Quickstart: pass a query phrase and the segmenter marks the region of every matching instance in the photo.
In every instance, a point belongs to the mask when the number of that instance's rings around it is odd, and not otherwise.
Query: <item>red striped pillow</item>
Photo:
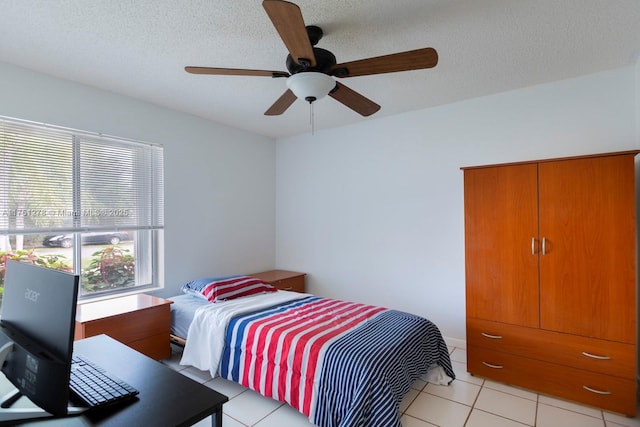
[[[278,290],[270,284],[254,277],[246,276],[239,276],[230,278],[218,280],[207,284],[202,290],[202,295],[209,301],[213,303],[267,292],[274,292]]]

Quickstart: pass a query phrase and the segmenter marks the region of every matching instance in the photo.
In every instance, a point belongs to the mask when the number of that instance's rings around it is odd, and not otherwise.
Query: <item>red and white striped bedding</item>
[[[438,375],[446,384],[454,377],[446,347],[438,329],[426,319],[406,313],[368,305],[316,297],[311,295],[278,292],[274,295],[244,298],[233,306],[206,307],[196,314],[188,335],[182,363],[217,372],[223,377],[240,383],[264,395],[287,403],[307,416],[311,422],[324,427],[369,426],[399,426],[398,405],[414,381],[430,369],[438,371]]]
[[[305,294],[283,291],[246,297],[213,304],[206,304],[197,309],[188,330],[187,339],[180,364],[193,366],[201,370],[209,371],[213,377],[217,374],[220,360],[225,344],[225,333],[227,325],[234,316],[262,309],[281,303],[301,298]]]

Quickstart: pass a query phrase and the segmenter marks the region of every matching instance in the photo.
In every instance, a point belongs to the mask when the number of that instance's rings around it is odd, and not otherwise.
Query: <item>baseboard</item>
[[[466,349],[466,341],[464,340],[453,338],[447,337],[443,337],[448,347],[454,347],[462,349]]]

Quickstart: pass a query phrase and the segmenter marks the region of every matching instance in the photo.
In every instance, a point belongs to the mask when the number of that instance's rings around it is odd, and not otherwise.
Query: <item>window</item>
[[[81,275],[80,299],[132,291],[161,285],[161,274],[164,219],[163,150],[161,146],[8,119],[0,118],[0,292],[6,259],[18,259],[54,268],[71,271]]]

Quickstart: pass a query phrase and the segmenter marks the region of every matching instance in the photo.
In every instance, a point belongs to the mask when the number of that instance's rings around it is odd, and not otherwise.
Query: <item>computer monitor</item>
[[[8,260],[6,267],[3,300],[0,312],[0,361],[4,358],[1,369],[7,378],[17,389],[17,393],[7,395],[0,404],[0,423],[9,420],[35,418],[43,416],[61,416],[69,414],[69,381],[72,355],[79,276],[23,262]],[[24,395],[43,411],[30,411],[9,407],[20,395]]]

